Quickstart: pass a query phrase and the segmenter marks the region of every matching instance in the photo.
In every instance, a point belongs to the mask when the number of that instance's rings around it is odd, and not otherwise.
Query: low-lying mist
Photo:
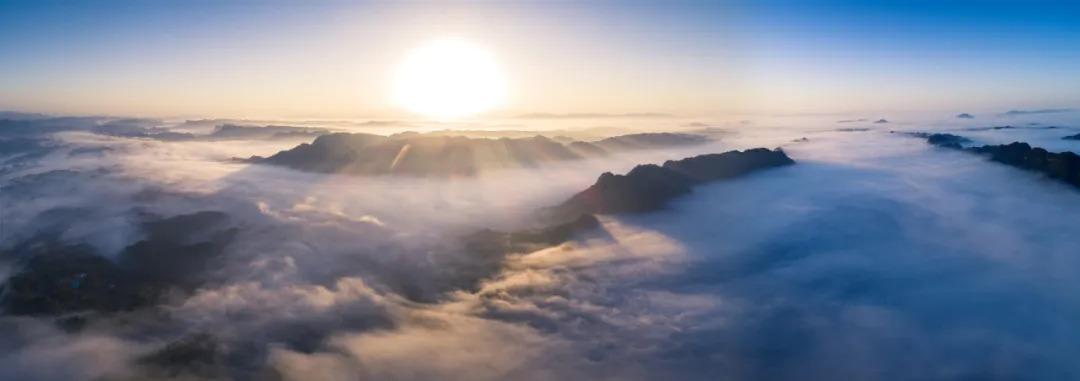
[[[4,139],[28,139],[35,144],[0,145],[3,216],[0,276],[10,280],[28,272],[61,292],[90,290],[97,274],[115,274],[123,280],[93,296],[108,301],[129,297],[132,308],[77,299],[78,309],[35,300],[39,313],[18,313],[8,305],[0,319],[0,378],[30,380],[107,379],[319,380],[782,379],[1068,379],[1080,376],[1072,358],[1080,354],[1080,300],[1067,291],[1080,285],[1075,272],[1080,235],[1072,216],[1080,215],[1080,192],[1033,174],[888,131],[958,131],[980,142],[1025,141],[1054,150],[1079,150],[1080,142],[1051,138],[1078,132],[1057,120],[1058,129],[984,129],[980,119],[941,122],[837,123],[830,116],[789,125],[776,121],[729,123],[634,121],[632,126],[607,126],[612,131],[672,131],[707,134],[715,140],[704,145],[622,152],[610,156],[485,172],[470,177],[370,176],[311,173],[232,160],[286,150],[311,138],[171,141],[142,135],[104,134],[91,125],[36,131],[24,126]],[[781,148],[798,164],[701,186],[656,213],[600,216],[600,228],[561,244],[529,252],[478,253],[461,239],[483,228],[507,232],[542,227],[536,211],[557,204],[592,184],[602,172],[624,173],[636,165],[752,147]],[[67,258],[79,258],[104,270],[72,270],[73,277],[48,278]],[[213,127],[191,124],[174,127],[205,134]],[[353,131],[361,126],[323,126]],[[36,255],[59,262],[33,262]]]

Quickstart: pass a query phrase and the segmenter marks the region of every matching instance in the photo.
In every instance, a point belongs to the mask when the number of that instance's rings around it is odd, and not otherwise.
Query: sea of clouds
[[[1079,377],[1080,299],[1069,291],[1079,287],[1080,191],[970,154],[931,147],[921,140],[889,131],[948,131],[987,144],[1024,141],[1056,151],[1080,151],[1080,142],[1059,139],[1079,132],[1066,115],[1033,114],[927,120],[895,118],[879,124],[832,116],[765,118],[726,122],[655,119],[588,121],[574,127],[593,135],[621,131],[699,131],[717,139],[708,145],[618,154],[607,158],[489,172],[469,178],[328,175],[236,162],[232,158],[271,154],[308,140],[173,141],[144,136],[145,130],[199,132],[207,125],[128,119],[117,128],[112,118],[31,119],[0,127],[3,224],[0,278],[20,271],[19,244],[47,232],[63,242],[88,244],[110,258],[147,235],[140,222],[147,215],[166,217],[205,211],[224,212],[237,235],[210,271],[214,280],[191,292],[173,295],[152,308],[92,316],[81,330],[63,329],[54,317],[0,316],[0,379],[41,380],[104,379],[454,380],[649,379],[1066,379]],[[530,252],[478,255],[464,246],[461,238],[483,228],[511,231],[538,227],[535,210],[558,203],[590,185],[602,171],[624,172],[638,164],[751,147],[781,147],[799,164],[700,187],[661,212],[601,217],[602,229],[561,245]],[[162,364],[153,357],[172,343],[203,339],[216,349],[208,361]],[[554,130],[541,119],[498,128]],[[418,128],[379,122],[379,134]],[[327,128],[366,132],[363,123]],[[489,125],[452,125],[461,129],[493,128]]]

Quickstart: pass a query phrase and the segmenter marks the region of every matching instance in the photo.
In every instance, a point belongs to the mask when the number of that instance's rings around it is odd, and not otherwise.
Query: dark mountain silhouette
[[[45,119],[50,117],[45,114],[36,113],[32,113],[12,111],[0,111],[0,120],[26,120]]]
[[[517,139],[476,139],[461,137],[437,136],[422,136],[393,138],[376,135],[340,133],[320,136],[311,144],[302,144],[290,150],[280,152],[265,159],[253,158],[254,162],[283,166],[306,171],[330,173],[365,174],[396,174],[448,176],[470,176],[487,169],[532,166],[545,162],[581,159],[583,155],[558,142],[542,136]]]
[[[718,154],[701,155],[676,161],[668,161],[661,165],[639,165],[625,175],[602,174],[594,185],[575,195],[561,205],[541,210],[541,220],[552,222],[543,228],[514,232],[505,232],[486,229],[464,237],[463,242],[470,255],[469,267],[453,266],[464,271],[479,273],[491,273],[499,268],[508,253],[528,253],[557,245],[588,234],[606,235],[595,214],[647,212],[661,208],[671,199],[690,192],[692,187],[703,183],[735,177],[763,169],[793,164],[783,151],[758,148],[745,151],[734,151]],[[476,278],[459,285],[464,288],[476,289]]]
[[[1080,156],[1072,152],[1066,152],[1054,153],[1038,147],[1031,147],[1028,143],[1017,142],[1001,145],[985,145],[978,147],[964,148],[961,143],[971,142],[967,138],[949,134],[929,134],[924,136],[930,144],[946,148],[960,150],[985,156],[993,161],[1023,169],[1041,173],[1051,178],[1068,183],[1076,187],[1080,187]]]
[[[266,158],[252,157],[249,162],[277,165],[305,171],[328,173],[340,173],[365,175],[400,174],[423,176],[470,176],[489,169],[532,167],[549,162],[573,160],[606,155],[614,151],[655,148],[705,143],[707,138],[695,135],[665,133],[624,135],[593,142],[572,142],[567,144],[545,137],[487,139],[440,135],[432,136],[414,133],[389,136],[338,133],[320,136],[311,144],[306,143]]]
[[[102,118],[90,117],[57,117],[53,118],[29,119],[14,119],[0,118],[0,130],[6,138],[23,137],[39,137],[57,132],[70,131],[89,130],[101,123]]]
[[[624,175],[616,175],[609,172],[602,174],[594,185],[572,197],[562,204],[549,210],[555,219],[568,220],[584,214],[605,214],[645,212],[660,209],[671,199],[689,193],[694,186],[708,182],[731,178],[764,169],[789,165],[795,163],[781,150],[758,148],[744,151],[731,151],[719,154],[702,155],[675,161],[668,161],[661,165],[639,165]]]
[[[1068,183],[1076,187],[1080,187],[1080,156],[1072,152],[1062,152],[1058,153],[1050,152],[1042,148],[1032,147],[1026,143],[1016,142],[1005,145],[988,145],[966,149],[972,152],[990,157],[991,160],[1024,169],[1042,173],[1051,178]]]
[[[250,126],[230,124],[218,125],[210,134],[196,134],[185,132],[175,132],[166,128],[154,127],[148,127],[132,123],[122,123],[110,122],[96,127],[92,130],[97,133],[105,135],[123,137],[144,138],[167,141],[191,141],[195,140],[206,141],[231,140],[254,140],[300,138],[309,138],[330,133],[329,129],[271,125],[265,126]]]
[[[611,150],[643,149],[685,145],[701,144],[709,141],[709,139],[703,136],[697,135],[673,133],[640,133],[612,137],[593,142],[593,144],[604,149]]]
[[[580,153],[585,156],[606,156],[610,154],[609,151],[593,143],[577,141],[567,143],[567,146],[572,150]]]
[[[187,336],[172,342],[157,350],[138,358],[136,362],[148,375],[162,379],[188,378],[205,380],[230,379],[229,358],[229,347],[215,336],[207,333],[199,333]]]
[[[963,144],[971,143],[971,140],[965,137],[946,133],[908,132],[910,133],[902,133],[905,135],[919,138],[926,139],[929,144],[942,147],[949,148],[962,149]]]
[[[745,151],[731,151],[719,154],[707,154],[674,161],[668,161],[661,165],[639,165],[625,175],[602,174],[594,185],[575,195],[560,205],[541,210],[541,219],[554,222],[544,228],[515,232],[504,232],[492,230],[483,230],[465,237],[465,246],[472,255],[470,263],[478,267],[470,270],[479,273],[489,273],[498,267],[507,253],[526,253],[557,245],[587,233],[605,235],[595,214],[629,213],[646,212],[662,208],[671,199],[690,192],[694,186],[708,182],[736,177],[760,170],[795,164],[783,151],[758,148]],[[475,284],[463,284],[462,287],[475,287]]]
[[[1038,123],[1033,123],[1028,126],[1013,126],[1009,125],[1001,126],[979,127],[973,127],[965,129],[967,131],[978,131],[1001,130],[1026,129],[1035,129],[1039,130],[1052,129],[1057,129],[1060,127],[1054,126],[1039,126]]]
[[[1072,135],[1066,136],[1061,139],[1065,140],[1080,140],[1080,134],[1076,134]]]
[[[192,290],[208,280],[207,265],[221,254],[237,232],[235,228],[227,227],[227,214],[213,211],[205,211],[166,218],[156,218],[143,223],[142,228],[145,238],[125,248],[115,260],[107,258],[92,247],[82,244],[63,244],[54,239],[33,240],[17,246],[4,256],[16,257],[19,269],[1,286],[0,305],[5,312],[16,315],[53,315],[85,311],[112,312],[129,310],[152,305],[169,290]]]
[[[971,114],[967,113],[961,113],[957,115],[956,114],[956,118],[963,119],[972,119],[976,118]]]
[[[1046,114],[1063,113],[1075,111],[1074,109],[1068,108],[1061,108],[1057,109],[1047,109],[1025,110],[1011,110],[1004,113],[1001,115],[1008,116],[1032,115],[1035,114]]]
[[[270,139],[312,137],[330,133],[328,129],[272,125],[264,126],[250,126],[231,124],[223,124],[216,127],[213,132],[204,137],[213,140],[223,140],[236,139],[240,140],[251,139]]]
[[[192,133],[171,131],[167,128],[157,127],[162,121],[150,119],[128,118],[122,119],[104,121],[91,129],[92,132],[103,135],[119,137],[140,138],[145,138],[166,141],[184,141],[195,140],[198,136]]]

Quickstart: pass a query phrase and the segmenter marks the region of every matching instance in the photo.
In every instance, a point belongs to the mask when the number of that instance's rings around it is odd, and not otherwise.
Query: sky
[[[0,109],[61,114],[185,117],[377,118],[409,116],[391,100],[392,74],[411,50],[437,38],[461,38],[487,48],[497,60],[507,80],[507,100],[488,115],[536,113],[668,113],[682,115],[783,114],[906,111],[1004,112],[1010,109],[1080,108],[1080,4],[1065,2],[874,1],[630,2],[451,2],[105,1],[77,2],[1,0],[0,17]]]

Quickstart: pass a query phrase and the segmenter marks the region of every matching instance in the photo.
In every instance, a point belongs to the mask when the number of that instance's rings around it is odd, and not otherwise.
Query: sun
[[[429,117],[443,119],[458,118],[489,110],[500,105],[506,98],[506,82],[495,57],[485,47],[460,39],[443,39],[427,43],[411,51],[398,69],[394,96],[397,103],[407,110]]]

